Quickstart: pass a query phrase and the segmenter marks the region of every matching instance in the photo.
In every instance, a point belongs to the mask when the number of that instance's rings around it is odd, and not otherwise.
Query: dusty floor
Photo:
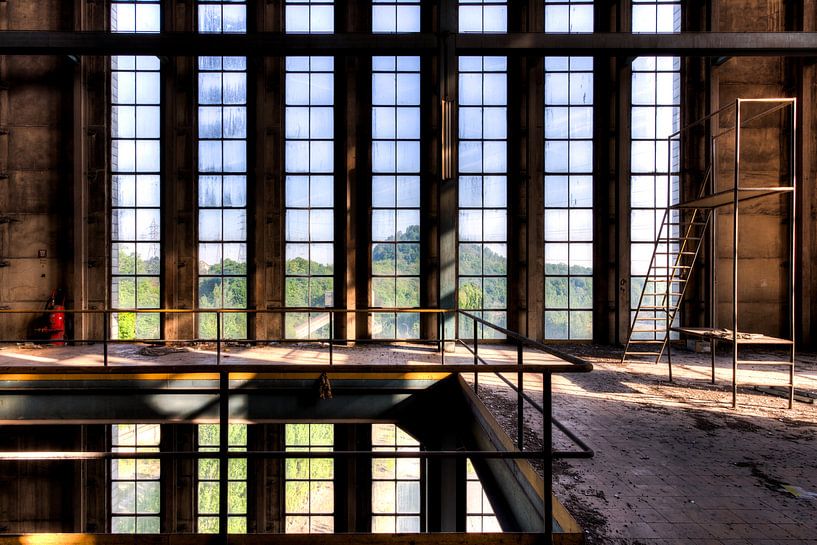
[[[709,385],[709,356],[687,352],[674,354],[675,383],[667,382],[666,365],[617,363],[621,354],[606,348],[584,346],[567,349],[595,362],[595,370],[589,374],[557,376],[554,380],[554,414],[588,441],[597,454],[593,459],[554,462],[554,492],[585,528],[588,544],[817,544],[817,404],[798,403],[789,411],[786,400],[741,389],[738,410],[731,409],[731,358],[718,355],[717,386]],[[512,434],[515,420],[513,391],[481,378],[480,395]],[[817,358],[812,354],[798,356],[798,388],[817,398]],[[526,443],[531,447],[541,445],[541,423],[530,409],[527,413]],[[534,376],[526,386],[537,398],[541,389]],[[754,378],[775,378],[769,373]],[[567,446],[557,438],[557,446]]]

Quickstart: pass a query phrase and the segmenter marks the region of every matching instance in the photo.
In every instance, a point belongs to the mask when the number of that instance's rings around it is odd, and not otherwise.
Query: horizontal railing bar
[[[220,342],[224,345],[232,347],[236,345],[257,344],[266,344],[270,345],[283,344],[316,345],[327,345],[331,342],[338,346],[344,346],[340,343],[371,344],[390,344],[388,343],[438,345],[440,341],[436,339],[412,339],[408,338],[376,339],[317,338],[309,339],[283,338],[261,339],[223,339],[219,340],[207,338],[181,339],[162,338],[158,339],[136,338],[132,339],[73,338],[67,337],[59,340],[41,339],[0,339],[0,344],[25,344],[46,345],[55,343],[86,344],[90,345],[103,343],[114,344],[168,344],[175,345],[198,344],[216,344]]]
[[[446,373],[510,373],[519,371],[519,366],[515,364],[498,364],[476,365],[472,363],[447,363],[443,365],[438,363],[398,365],[392,364],[280,364],[272,363],[258,364],[254,363],[222,364],[218,366],[214,364],[180,364],[176,365],[156,364],[112,365],[106,368],[86,365],[82,366],[30,365],[15,366],[5,365],[0,366],[0,377],[4,374],[91,374],[96,375],[143,374],[209,374],[221,372],[232,374],[265,374],[274,373],[319,375],[326,372],[329,376],[345,374],[369,374]],[[560,373],[581,372],[575,365],[555,362],[526,364],[524,373]]]
[[[158,313],[175,314],[266,314],[293,313],[341,313],[345,314],[358,313],[410,313],[445,314],[458,312],[452,309],[413,308],[399,307],[395,308],[381,307],[354,309],[327,307],[274,307],[263,309],[228,309],[224,308],[214,309],[199,308],[195,309],[143,308],[138,309],[128,308],[94,309],[0,309],[0,314],[62,313],[71,314],[116,314],[139,313],[154,314]]]
[[[739,99],[724,106],[715,111],[692,122],[667,136],[667,140],[672,140],[679,136],[684,132],[726,111],[737,107],[737,102],[749,102],[764,103],[785,102],[780,106],[767,110],[747,119],[743,120],[741,125],[743,126],[747,123],[757,118],[787,107],[795,103],[795,98],[780,97],[777,98]],[[731,127],[716,135],[715,139],[735,129]]]
[[[592,458],[595,453],[587,444],[554,417],[550,418],[554,425],[560,430],[577,446],[582,450],[580,452],[566,451],[554,451],[553,458]],[[530,404],[541,415],[545,414],[542,406],[520,388],[514,384],[506,377],[499,373],[493,373],[499,378],[517,394]],[[469,350],[473,354],[472,348],[460,339],[459,342]],[[476,355],[477,359],[483,364],[487,364],[480,355]],[[527,370],[528,364],[522,365],[523,373],[531,372]],[[520,367],[517,364],[517,373]]]
[[[509,338],[519,341],[528,346],[558,357],[564,360],[576,365],[578,372],[589,372],[593,368],[592,364],[576,356],[571,355],[533,340],[514,332],[491,323],[468,312],[461,310],[456,311],[466,317],[503,334]]]
[[[283,450],[263,451],[231,451],[226,452],[212,451],[200,451],[114,452],[92,451],[81,452],[73,451],[33,451],[29,452],[11,451],[0,452],[0,461],[61,460],[86,460],[135,459],[213,459],[222,457],[231,458],[293,458],[297,459],[358,458],[386,459],[401,458],[483,458],[506,459],[540,459],[549,452],[545,451],[491,451],[457,450],[433,451],[424,450],[412,451],[372,451],[366,450],[344,451],[287,451]],[[319,448],[303,446],[303,448]]]

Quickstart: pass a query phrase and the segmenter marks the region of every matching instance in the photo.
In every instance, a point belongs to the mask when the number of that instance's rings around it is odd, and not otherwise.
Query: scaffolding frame
[[[718,139],[732,133],[734,137],[734,171],[732,187],[722,190],[717,189],[716,168],[712,168],[708,181],[709,193],[703,188],[698,198],[667,207],[682,213],[704,209],[712,211],[709,254],[709,328],[669,327],[669,331],[705,339],[710,342],[711,364],[711,383],[715,385],[715,357],[717,341],[732,343],[732,407],[737,409],[738,370],[741,365],[752,366],[786,367],[789,375],[788,392],[788,407],[792,409],[795,390],[795,325],[796,191],[797,180],[796,166],[797,98],[737,98],[734,102],[683,128],[668,137],[668,145],[694,127],[710,123],[724,113],[735,111],[735,126],[710,134],[709,139],[712,162],[717,160],[716,147]],[[739,331],[739,251],[740,203],[771,196],[784,196],[789,203],[788,224],[789,235],[787,289],[788,309],[788,337],[776,337]],[[788,174],[779,186],[749,186],[741,182],[741,148],[742,132],[748,123],[780,111],[788,111],[788,128],[782,127],[781,138],[788,133]],[[715,209],[729,206],[733,207],[732,222],[732,291],[731,295],[732,317],[730,329],[718,329],[717,250],[718,224]],[[788,347],[788,360],[742,360],[739,356],[739,348],[746,345]],[[767,104],[771,106],[757,114],[744,118],[744,105]],[[667,342],[667,350],[671,379],[671,343]],[[740,386],[765,386],[761,385],[742,384]]]

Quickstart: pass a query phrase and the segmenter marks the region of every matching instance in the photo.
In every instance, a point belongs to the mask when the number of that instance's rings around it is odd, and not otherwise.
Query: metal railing
[[[75,345],[103,344],[102,368],[108,372],[120,372],[136,368],[141,372],[167,370],[167,365],[109,365],[109,344],[215,343],[215,365],[184,365],[185,373],[219,373],[219,386],[209,390],[218,394],[220,431],[225,434],[229,423],[230,374],[235,372],[265,370],[303,373],[305,368],[314,373],[382,373],[386,370],[473,373],[473,391],[478,395],[480,374],[493,374],[516,393],[516,449],[491,451],[456,450],[452,451],[425,451],[406,453],[359,451],[342,451],[314,453],[298,453],[298,457],[336,458],[341,457],[385,458],[406,457],[422,458],[539,459],[543,465],[544,482],[543,507],[544,533],[552,543],[553,517],[551,466],[553,460],[567,458],[588,458],[594,455],[593,450],[569,428],[553,416],[552,375],[556,373],[579,373],[592,371],[592,365],[583,359],[496,325],[466,311],[441,309],[395,308],[346,309],[317,307],[267,309],[154,309],[38,310],[0,309],[0,318],[11,315],[63,313],[67,315],[102,315],[104,335],[100,338],[67,338],[62,342]],[[109,339],[111,316],[119,313],[172,314],[216,314],[216,338],[172,339]],[[282,315],[290,313],[328,313],[328,334],[324,338],[224,339],[222,335],[223,315],[233,313]],[[437,318],[436,338],[357,339],[335,337],[337,315],[379,313],[434,314]],[[333,347],[338,343],[425,344],[435,346],[440,355],[439,364],[406,365],[335,365]],[[222,364],[224,345],[231,342],[254,345],[319,343],[328,347],[328,365]],[[120,457],[137,458],[142,454],[101,452],[32,453],[0,452],[0,461],[25,459],[62,460],[113,459]],[[294,455],[286,451],[230,452],[225,436],[218,453],[180,452],[144,453],[148,458],[217,457],[224,463],[231,457],[280,458]],[[542,450],[524,448],[524,417],[525,401],[542,416]],[[510,344],[516,347],[516,364],[488,362],[480,353],[480,343],[489,343],[494,347]],[[445,338],[446,322],[452,318],[473,323],[473,338]],[[542,375],[542,404],[523,390],[525,374]],[[446,363],[446,346],[463,346],[473,357],[473,363]],[[42,374],[88,372],[94,366],[61,366],[24,367]],[[555,425],[579,451],[553,450],[553,429]],[[557,357],[560,361],[541,363],[525,363],[525,347]],[[46,344],[53,341],[44,340],[0,338],[0,344],[36,342]],[[493,330],[506,339],[480,339],[479,328]],[[0,369],[0,375],[21,371],[21,367]],[[517,373],[517,384],[506,377],[508,373]],[[202,388],[178,390],[189,393],[201,393]],[[226,517],[219,526],[226,531]],[[461,329],[454,323],[454,331]]]

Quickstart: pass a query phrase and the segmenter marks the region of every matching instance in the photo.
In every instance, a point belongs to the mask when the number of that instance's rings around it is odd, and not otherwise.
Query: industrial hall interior
[[[0,0],[0,545],[816,545],[817,526],[817,0]]]

